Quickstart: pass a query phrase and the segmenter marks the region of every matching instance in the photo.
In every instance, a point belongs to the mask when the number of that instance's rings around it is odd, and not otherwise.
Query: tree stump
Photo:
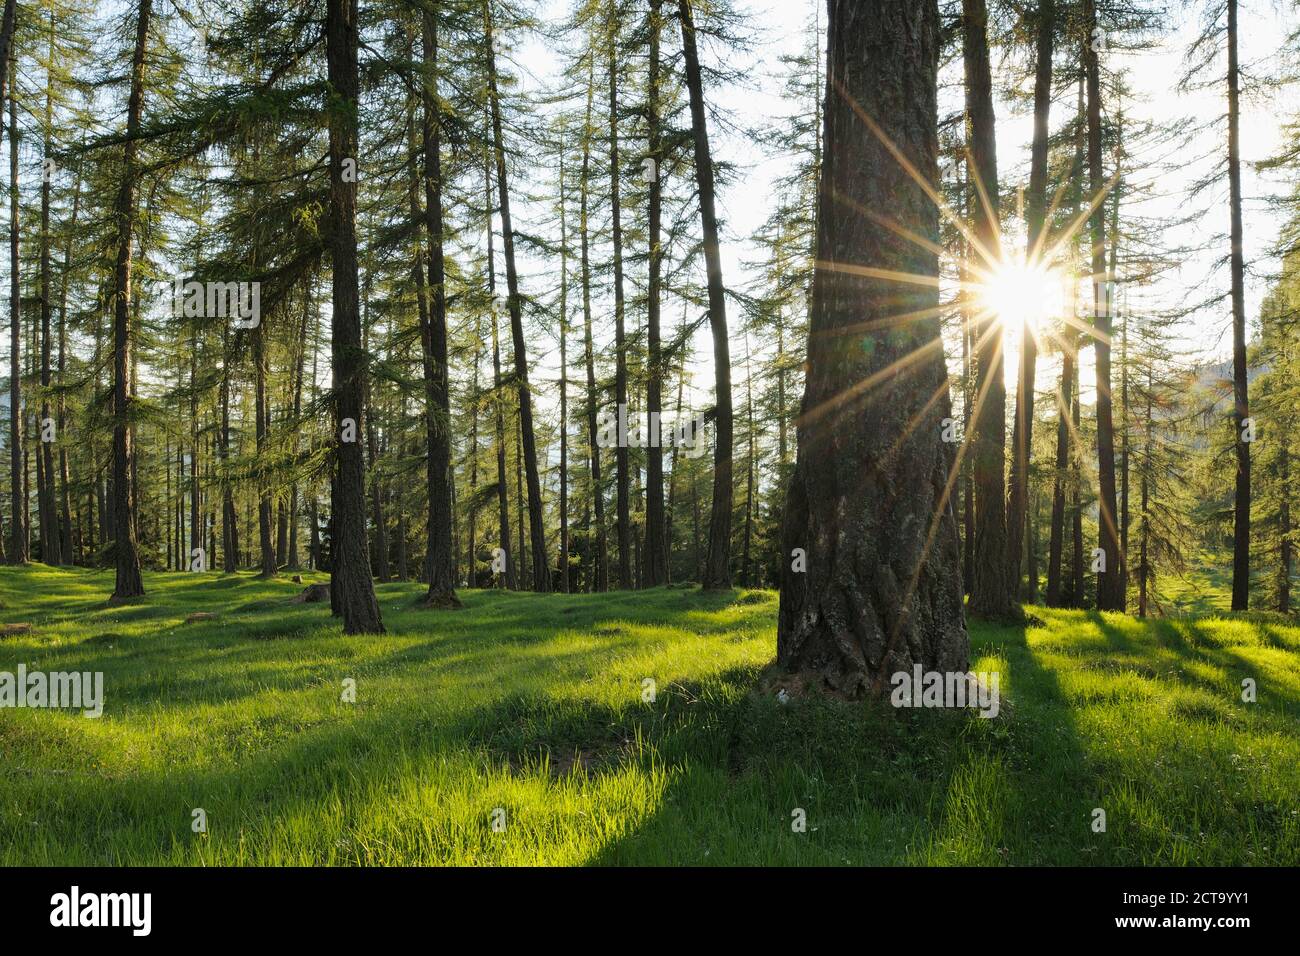
[[[326,583],[324,584],[313,584],[308,586],[297,596],[293,599],[293,603],[305,603],[328,602],[330,599],[330,585]]]

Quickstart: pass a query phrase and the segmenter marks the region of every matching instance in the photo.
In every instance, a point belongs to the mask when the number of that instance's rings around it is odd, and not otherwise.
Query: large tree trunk
[[[678,0],[687,84],[689,92],[695,167],[706,269],[710,324],[713,342],[715,381],[715,439],[712,507],[709,528],[708,554],[705,564],[702,585],[704,589],[725,589],[731,586],[730,552],[731,543],[733,488],[732,474],[733,424],[730,359],[724,286],[720,252],[719,230],[715,210],[715,185],[691,0]]]
[[[137,150],[136,139],[141,124],[144,92],[144,65],[151,12],[151,0],[139,0],[136,37],[131,70],[131,83],[120,189],[114,211],[117,227],[113,335],[113,482],[116,571],[116,582],[112,598],[119,602],[144,595],[137,544],[137,530],[134,436],[130,421],[130,405],[134,395],[131,316],[133,301],[132,279],[137,176],[136,159]]]
[[[1236,469],[1234,502],[1234,541],[1232,595],[1232,610],[1246,610],[1249,605],[1249,570],[1251,483],[1250,447],[1244,436],[1244,422],[1249,417],[1245,323],[1243,236],[1240,164],[1238,36],[1238,0],[1227,0],[1228,82],[1228,167],[1230,194],[1231,264],[1231,295],[1233,319],[1233,380]]]
[[[424,72],[422,90],[425,209],[425,228],[429,245],[428,280],[429,307],[423,313],[429,320],[422,330],[423,367],[425,380],[428,502],[428,590],[423,604],[428,607],[459,608],[461,604],[455,593],[456,564],[452,538],[451,461],[451,430],[448,388],[448,363],[442,197],[441,122],[437,114],[438,92],[437,68],[438,44],[437,19],[432,7],[424,8],[422,51]]]
[[[950,410],[938,312],[938,210],[927,191],[937,189],[937,78],[940,21],[935,0],[829,0],[829,77],[825,109],[825,157],[819,190],[817,268],[813,290],[806,386],[798,434],[798,456],[785,515],[777,657],[780,665],[837,694],[854,697],[880,693],[892,674],[920,665],[927,670],[965,671],[970,648],[963,617],[959,540],[948,491],[954,456],[942,439],[942,421]],[[923,239],[919,244],[879,228],[860,212],[866,207]],[[890,143],[917,169],[915,180],[892,154]],[[792,568],[792,550],[804,549],[806,573]],[[899,314],[922,316],[893,328]]]
[[[1119,545],[1111,380],[1112,289],[1113,284],[1106,268],[1105,243],[1105,204],[1097,202],[1090,217],[1091,257],[1094,291],[1094,308],[1099,505],[1099,534],[1104,563],[1097,580],[1097,605],[1100,610],[1124,610],[1126,601],[1124,557]],[[1086,42],[1083,49],[1088,97],[1087,115],[1089,184],[1094,197],[1106,187],[1102,159],[1102,141],[1099,61],[1092,43]],[[1085,26],[1089,36],[1096,22],[1093,0],[1085,0]]]
[[[1047,202],[1047,173],[1055,9],[1054,0],[1042,0],[1038,9],[1034,103],[1034,131],[1032,144],[1029,190],[1026,198],[1028,263],[1039,263],[1047,247],[1045,225]],[[1021,331],[1021,346],[1012,440],[1012,457],[1007,515],[1008,556],[1012,562],[1012,586],[1019,584],[1021,544],[1027,538],[1025,530],[1036,382],[1037,334],[1031,323],[1025,322]],[[1028,590],[1036,591],[1036,580]]]
[[[975,335],[976,383],[971,437],[975,478],[975,537],[970,612],[981,616],[998,619],[1014,617],[1018,545],[1008,538],[1005,490],[1005,390],[1002,316],[988,314],[976,305],[969,318]],[[993,258],[982,265],[994,269],[1001,257],[995,127],[987,37],[987,13],[984,0],[963,0],[964,23],[963,44],[970,151],[976,188],[972,227],[985,255]]]
[[[365,472],[361,446],[358,440],[348,441],[343,429],[350,424],[354,440],[362,417],[365,372],[360,323],[356,226],[356,178],[345,173],[344,161],[357,159],[357,106],[359,91],[357,52],[357,0],[328,0],[326,20],[327,67],[331,98],[329,123],[332,286],[333,297],[332,338],[333,389],[338,441],[336,448],[337,467],[333,491],[331,557],[332,602],[342,617],[345,634],[380,633],[384,630],[371,576],[365,529]]]
[[[661,0],[650,0],[649,23],[649,65],[646,108],[648,121],[649,153],[654,174],[649,184],[648,211],[648,256],[647,321],[648,343],[647,412],[653,422],[662,412],[663,357],[661,353],[661,294],[662,252],[661,243],[662,187],[661,169],[663,160],[661,140],[660,97],[660,54]],[[652,587],[668,583],[668,546],[665,521],[662,444],[653,441],[646,449],[646,522],[645,586]]]
[[[543,522],[540,476],[537,462],[530,386],[516,263],[499,95],[497,81],[491,9],[492,0],[484,0],[484,20],[488,70],[489,100],[495,156],[509,307],[518,393],[522,451],[527,479],[530,540],[533,554],[533,590],[542,593],[550,592],[550,579]]]

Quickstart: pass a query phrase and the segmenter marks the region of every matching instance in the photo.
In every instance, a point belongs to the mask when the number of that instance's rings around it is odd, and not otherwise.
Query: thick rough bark
[[[1047,203],[1047,171],[1055,9],[1054,0],[1042,0],[1038,9],[1034,102],[1034,131],[1031,152],[1030,182],[1026,202],[1027,236],[1030,262],[1038,262],[1047,246],[1044,225]],[[1028,322],[1022,328],[1015,412],[1012,434],[1012,455],[1007,512],[1008,556],[1012,564],[1011,580],[1014,587],[1019,582],[1021,546],[1026,541],[1026,518],[1036,382],[1037,342],[1035,331]],[[1026,593],[1037,593],[1036,578],[1027,583]]]
[[[715,433],[713,492],[709,529],[708,551],[702,578],[703,589],[725,589],[731,586],[730,562],[733,494],[733,412],[730,359],[718,223],[716,218],[714,176],[691,0],[678,0],[682,36],[686,81],[689,92],[695,170],[699,200],[715,373]]]
[[[141,124],[144,90],[144,64],[151,11],[151,0],[139,0],[136,39],[132,62],[131,89],[128,105],[127,140],[124,148],[122,178],[115,208],[117,224],[117,253],[115,273],[113,337],[113,477],[116,577],[113,600],[127,600],[144,595],[137,544],[136,494],[134,459],[134,438],[129,420],[131,401],[133,397],[131,339],[132,278],[136,197],[136,138]]]
[[[428,275],[429,308],[422,313],[428,320],[422,331],[426,409],[428,508],[428,589],[424,602],[426,606],[459,608],[461,604],[455,593],[455,555],[452,539],[452,508],[450,478],[451,438],[447,373],[448,369],[442,199],[441,126],[437,114],[437,66],[438,44],[437,20],[432,7],[423,12],[423,64],[425,72],[422,90],[425,209],[425,226],[429,246]]]
[[[330,180],[330,247],[332,263],[332,363],[337,445],[335,451],[337,466],[333,491],[331,557],[331,604],[342,617],[345,634],[380,633],[384,630],[371,576],[365,528],[365,472],[360,441],[342,441],[342,424],[350,422],[360,435],[365,371],[361,342],[356,225],[356,177],[345,175],[344,160],[357,160],[357,121],[358,81],[356,0],[327,0],[326,35],[328,78],[333,100],[329,120]]]
[[[890,140],[929,188],[937,187],[937,80],[939,21],[935,0],[829,0],[829,77],[824,120],[826,150],[819,193],[818,268],[814,279],[806,386],[785,520],[777,663],[834,693],[855,698],[887,690],[889,675],[917,664],[932,670],[961,671],[968,666],[969,644],[963,616],[961,569],[956,519],[947,493],[954,455],[942,439],[942,421],[950,412],[938,318],[926,317],[891,328],[897,314],[933,315],[939,302],[937,257],[931,250],[878,227],[857,210],[865,208],[936,245],[939,237],[938,208],[884,143]],[[806,552],[806,573],[793,570],[791,554],[798,547]],[[896,272],[922,278],[903,283],[884,274]]]

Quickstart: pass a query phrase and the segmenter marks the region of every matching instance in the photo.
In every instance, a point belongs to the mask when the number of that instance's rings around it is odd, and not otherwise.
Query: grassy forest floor
[[[1269,615],[1140,621],[1128,616],[1034,608],[1030,628],[972,625],[972,669],[1001,672],[999,717],[803,700],[782,704],[753,690],[775,647],[776,594],[761,590],[709,596],[685,586],[624,594],[557,596],[467,591],[462,612],[419,610],[416,583],[378,586],[388,635],[345,638],[324,604],[288,604],[301,586],[247,575],[147,574],[145,603],[108,608],[111,573],[33,567],[0,570],[0,622],[33,624],[31,632],[0,636],[0,671],[104,671],[105,710],[98,720],[73,711],[0,709],[0,864],[1300,864],[1300,625]],[[1258,702],[1240,700],[1245,677],[1257,681]],[[794,809],[806,810],[807,831],[791,832]],[[192,832],[194,809],[206,811],[207,833]],[[1096,807],[1106,810],[1106,832],[1091,828]],[[641,700],[646,677],[657,683],[654,703]],[[356,681],[356,703],[340,700],[348,678]],[[505,832],[493,832],[494,809],[505,809]],[[185,623],[194,611],[212,612],[214,619]]]

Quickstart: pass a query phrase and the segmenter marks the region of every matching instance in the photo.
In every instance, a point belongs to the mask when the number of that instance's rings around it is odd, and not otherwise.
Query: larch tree
[[[692,0],[678,0],[686,82],[689,94],[695,172],[706,266],[709,320],[712,336],[715,381],[714,412],[714,473],[707,556],[704,563],[701,585],[706,589],[728,589],[731,585],[731,546],[733,489],[733,410],[731,388],[731,367],[726,310],[726,293],[721,265],[720,232],[716,212],[715,177],[710,147]]]
[[[828,4],[828,84],[824,117],[824,155],[818,199],[817,260],[810,319],[806,384],[799,425],[797,458],[786,509],[777,652],[778,666],[820,689],[851,698],[879,694],[891,674],[920,665],[926,670],[961,671],[968,667],[969,643],[964,620],[959,540],[949,492],[954,457],[942,439],[942,423],[950,407],[938,312],[937,81],[940,24],[934,0],[831,0]],[[901,228],[884,230],[859,212],[864,207]]]
[[[331,343],[335,421],[335,470],[332,483],[333,538],[331,542],[331,577],[332,603],[342,618],[345,634],[384,633],[371,574],[366,535],[365,468],[360,440],[367,360],[363,352],[359,294],[356,219],[359,74],[357,0],[327,0],[325,31],[328,85],[330,213],[330,248],[333,302]]]

